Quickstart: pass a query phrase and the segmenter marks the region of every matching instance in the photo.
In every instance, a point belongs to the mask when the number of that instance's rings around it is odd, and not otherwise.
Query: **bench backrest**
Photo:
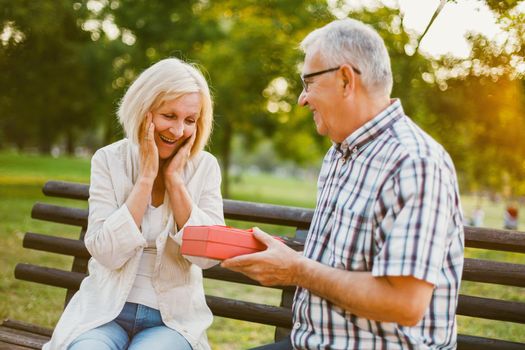
[[[27,232],[24,238],[24,247],[44,251],[73,256],[74,260],[71,271],[20,263],[16,266],[15,273],[16,278],[64,288],[67,289],[66,304],[79,287],[80,283],[87,273],[87,263],[90,256],[84,245],[83,240],[87,224],[88,210],[42,203],[35,203],[32,212],[32,218],[59,223],[80,226],[80,239],[72,239]],[[225,317],[276,326],[276,340],[288,334],[292,325],[291,306],[295,288],[287,287],[276,287],[282,290],[281,306],[273,306],[213,296],[206,296],[209,307],[216,316]],[[224,214],[227,219],[294,227],[296,231],[295,249],[300,249],[313,215],[313,209],[289,207],[230,200],[224,200]],[[503,300],[467,295],[460,295],[457,311],[459,315],[491,320],[525,323],[525,302]],[[466,258],[462,281],[469,281],[519,287],[525,287],[525,264],[519,264]],[[525,253],[525,234],[511,231],[481,228],[465,227],[465,241],[466,247],[521,253]],[[85,184],[51,181],[44,184],[43,193],[49,196],[87,201],[89,194],[89,186]],[[525,349],[525,344],[468,335],[458,335],[458,349]],[[203,272],[205,278],[254,285],[258,283],[240,274],[216,266]]]

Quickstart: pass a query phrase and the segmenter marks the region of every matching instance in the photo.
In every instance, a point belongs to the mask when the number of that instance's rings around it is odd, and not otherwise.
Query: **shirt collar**
[[[340,143],[332,143],[336,151],[346,158],[352,154],[356,154],[361,149],[367,145],[371,141],[388,129],[399,119],[404,116],[404,112],[401,103],[399,99],[392,99],[390,105],[373,118],[360,127]]]

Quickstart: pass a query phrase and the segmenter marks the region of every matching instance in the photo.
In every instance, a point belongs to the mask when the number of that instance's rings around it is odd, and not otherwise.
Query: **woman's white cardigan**
[[[146,242],[125,204],[137,178],[139,169],[138,148],[125,139],[98,150],[92,158],[88,226],[84,242],[92,257],[88,263],[89,274],[62,314],[51,339],[42,349],[64,349],[83,332],[109,322],[117,317],[122,309],[133,284],[140,259]],[[157,294],[160,313],[165,324],[183,335],[195,350],[209,349],[206,332],[212,321],[212,315],[205,302],[201,269],[213,266],[216,261],[200,258],[187,257],[190,263],[180,256],[179,249],[184,227],[177,231],[171,211],[166,214],[166,226],[156,240],[157,256],[152,282]],[[221,175],[216,158],[204,150],[188,161],[183,175],[186,186],[193,203],[190,217],[185,226],[194,225],[224,225],[222,200],[220,191]],[[165,205],[169,201],[165,194]]]

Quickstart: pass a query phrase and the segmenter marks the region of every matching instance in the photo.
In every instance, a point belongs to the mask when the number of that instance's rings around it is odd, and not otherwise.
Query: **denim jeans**
[[[192,350],[192,347],[182,335],[176,331],[164,325],[159,311],[140,304],[130,303],[126,303],[119,316],[114,320],[82,334],[73,341],[68,348],[70,350],[91,350],[95,349],[108,350],[122,350],[126,349],[135,350],[169,349],[186,350]]]

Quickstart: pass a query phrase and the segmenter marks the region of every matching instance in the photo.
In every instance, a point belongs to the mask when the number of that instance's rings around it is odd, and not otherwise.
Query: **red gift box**
[[[266,249],[266,246],[254,237],[251,229],[247,230],[243,230],[224,226],[187,226],[184,230],[182,241],[181,252],[184,255],[196,256],[222,260],[240,255],[248,254],[258,252]]]

